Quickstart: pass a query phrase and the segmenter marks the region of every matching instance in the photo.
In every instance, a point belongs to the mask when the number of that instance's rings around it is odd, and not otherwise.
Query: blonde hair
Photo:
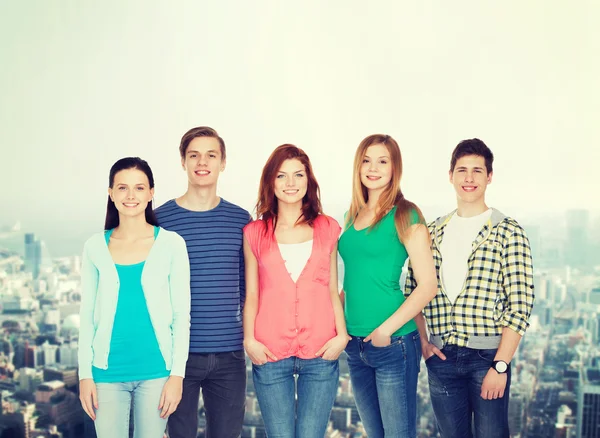
[[[380,196],[376,210],[375,219],[369,229],[375,227],[392,208],[397,207],[394,220],[399,239],[402,243],[411,224],[411,217],[413,209],[418,214],[418,223],[425,223],[421,210],[413,203],[405,199],[400,187],[400,183],[402,175],[402,159],[400,149],[396,141],[388,135],[374,134],[363,139],[356,150],[354,161],[352,200],[345,222],[346,229],[352,225],[361,209],[366,206],[368,199],[368,189],[361,183],[360,172],[362,163],[368,147],[377,144],[385,146],[389,152],[392,169],[391,181]]]

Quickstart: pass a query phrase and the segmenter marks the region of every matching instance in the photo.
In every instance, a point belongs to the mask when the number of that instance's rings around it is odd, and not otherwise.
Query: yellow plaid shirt
[[[497,336],[502,334],[503,327],[508,327],[521,335],[526,331],[534,300],[533,271],[529,242],[523,229],[515,220],[505,216],[497,210],[493,210],[491,217],[478,234],[472,245],[472,252],[468,260],[468,270],[463,288],[453,304],[445,295],[441,272],[442,258],[440,248],[446,226],[454,212],[440,218],[428,225],[432,241],[431,247],[437,273],[438,288],[436,296],[425,308],[423,312],[426,318],[430,334],[441,337],[445,345],[467,346],[470,336]],[[409,296],[417,285],[412,269],[409,263],[404,295]]]

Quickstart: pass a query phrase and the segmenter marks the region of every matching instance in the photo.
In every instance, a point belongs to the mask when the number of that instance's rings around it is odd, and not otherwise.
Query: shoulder
[[[251,216],[249,212],[245,209],[235,204],[230,202],[223,198],[222,197],[219,206],[219,210],[225,213],[230,216],[241,219],[247,223],[251,220]]]
[[[262,231],[264,231],[265,227],[265,223],[262,219],[258,219],[251,222],[244,226],[243,231],[245,236],[246,235],[254,235]]]
[[[184,238],[180,236],[177,232],[165,229],[166,228],[158,227],[160,228],[159,235],[165,242],[173,244],[181,244],[181,243],[185,244],[185,242]]]
[[[155,209],[154,211],[156,215],[158,215],[162,214],[171,210],[177,205],[174,199],[171,199]]]
[[[512,218],[507,216],[505,217],[499,222],[496,225],[498,236],[503,239],[509,239],[513,237],[526,238],[526,233],[524,229],[516,220]]]
[[[105,235],[105,231],[104,231],[93,234],[90,238],[88,238],[84,244],[84,251],[91,252],[95,251],[101,246],[106,244]]]

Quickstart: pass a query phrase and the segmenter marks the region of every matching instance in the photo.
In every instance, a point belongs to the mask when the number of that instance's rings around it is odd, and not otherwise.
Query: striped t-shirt
[[[190,263],[191,285],[191,314],[190,353],[210,353],[234,351],[243,349],[242,308],[245,298],[244,260],[243,255],[243,227],[251,221],[250,214],[245,210],[221,198],[220,202],[214,209],[207,211],[191,211],[179,206],[174,200],[170,200],[154,211],[161,227],[178,233],[186,242]]]

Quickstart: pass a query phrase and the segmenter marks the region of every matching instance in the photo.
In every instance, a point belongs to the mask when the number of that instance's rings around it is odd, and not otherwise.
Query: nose
[[[474,174],[471,172],[466,172],[465,179],[466,182],[473,182],[474,180]]]
[[[294,185],[294,181],[293,178],[286,178],[286,183],[284,184],[288,187],[292,187]]]

